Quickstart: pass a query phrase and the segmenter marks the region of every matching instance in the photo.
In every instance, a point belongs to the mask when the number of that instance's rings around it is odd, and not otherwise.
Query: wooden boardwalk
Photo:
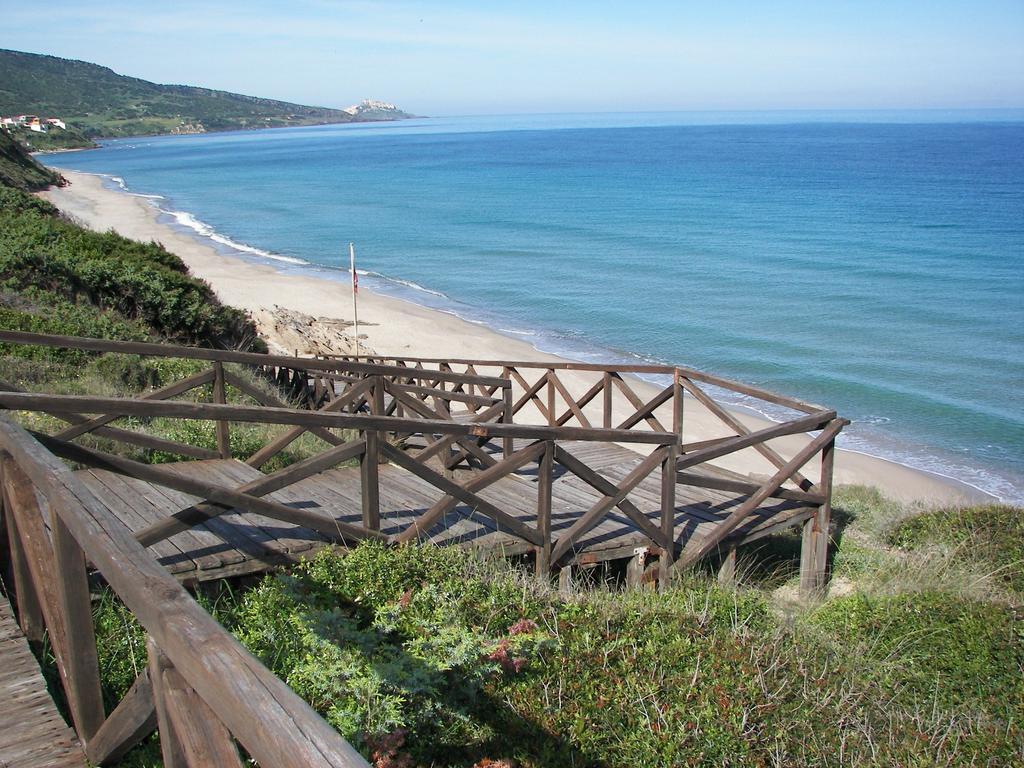
[[[243,767],[239,746],[259,764],[296,768],[370,768],[364,759],[284,683],[252,657],[184,588],[199,582],[271,571],[328,546],[348,547],[369,539],[391,547],[417,541],[531,557],[538,576],[569,584],[573,568],[627,558],[626,583],[670,584],[674,573],[708,556],[724,558],[722,575],[734,570],[736,546],[802,524],[800,591],[811,596],[826,583],[835,438],[848,422],[829,409],[679,366],[611,366],[553,362],[303,359],[146,343],[49,336],[0,330],[0,342],[191,360],[188,377],[128,398],[29,393],[0,381],[0,409],[49,413],[51,430],[30,432],[0,414],[0,567],[9,572],[22,629],[33,639],[45,629],[51,639],[74,732],[60,719],[6,600],[0,603],[0,766],[84,766],[83,750],[93,764],[113,764],[158,727],[167,765]],[[146,663],[120,704],[105,712],[92,615],[92,588],[104,582],[120,598],[147,633]],[[752,427],[709,395],[713,386],[791,410],[786,421]],[[159,426],[170,421],[210,423],[213,441],[188,428],[193,443],[173,439]],[[718,431],[687,435],[685,410],[698,406],[718,421]],[[262,425],[258,445],[231,438],[239,424]],[[636,390],[635,374],[661,375],[665,385]],[[724,468],[755,466],[735,458],[744,452],[761,462],[749,477]],[[281,455],[303,437],[298,459]]]
[[[48,691],[37,662],[13,615],[11,606],[6,597],[0,596],[0,768],[85,768],[87,762],[78,738],[60,715]]]
[[[320,532],[236,509],[152,545],[157,560],[183,582],[204,581],[269,571],[309,555],[330,543]],[[134,534],[203,500],[169,488],[105,470],[89,469],[75,473]],[[293,508],[314,510],[334,520],[356,525],[362,521],[360,468],[342,466],[310,477],[264,497]],[[433,505],[441,494],[435,486],[394,464],[380,465],[380,533],[397,535]],[[529,552],[529,544],[499,529],[493,520],[460,502],[419,538],[423,541],[497,551],[507,555]],[[736,493],[685,486],[676,496],[675,540],[682,553],[703,541],[746,497]],[[616,509],[575,543],[573,562],[581,564],[631,557],[636,549],[651,543],[632,521]],[[526,523],[535,519],[538,491],[535,466],[504,477],[478,492],[480,497]],[[573,474],[562,471],[552,482],[551,531],[557,536],[602,498],[600,493]],[[757,509],[724,543],[725,548],[753,540],[784,527],[799,524],[814,514],[814,509],[795,501],[776,500]],[[567,443],[564,448],[616,486],[644,459],[640,454],[612,443]],[[165,469],[213,484],[236,487],[261,479],[262,473],[241,461],[216,459],[164,465]],[[654,525],[658,526],[661,509],[661,470],[654,470],[630,493],[629,498]],[[460,483],[473,476],[471,470],[454,470],[453,479]]]

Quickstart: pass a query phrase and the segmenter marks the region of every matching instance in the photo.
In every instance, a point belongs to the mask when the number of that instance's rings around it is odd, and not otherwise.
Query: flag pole
[[[353,315],[354,341],[354,353],[357,358],[359,357],[359,329],[357,307],[358,285],[358,278],[356,270],[354,244],[350,242],[349,247],[351,277],[352,293]]]

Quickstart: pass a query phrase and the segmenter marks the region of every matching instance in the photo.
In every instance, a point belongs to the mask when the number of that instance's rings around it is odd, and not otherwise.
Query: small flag
[[[358,293],[358,276],[355,265],[355,256],[354,245],[350,242],[350,263],[352,287],[353,293]]]

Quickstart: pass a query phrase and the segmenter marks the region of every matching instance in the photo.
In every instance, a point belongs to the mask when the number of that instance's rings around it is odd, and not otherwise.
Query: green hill
[[[301,105],[186,85],[163,85],[117,74],[109,68],[81,61],[9,50],[0,50],[0,115],[34,114],[63,118],[70,128],[89,138],[172,133],[180,133],[354,122],[380,119],[380,116],[355,114],[343,110]],[[398,110],[386,119],[408,116]]]

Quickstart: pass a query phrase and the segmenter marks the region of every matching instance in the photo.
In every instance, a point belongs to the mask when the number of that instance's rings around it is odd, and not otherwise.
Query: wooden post
[[[626,569],[626,583],[627,587],[634,588],[642,585],[646,564],[646,558],[649,550],[648,547],[635,547],[633,557],[628,561]]]
[[[675,369],[673,375],[673,397],[672,401],[673,415],[673,431],[678,437],[681,445],[683,441],[684,415],[684,392],[682,384],[680,380],[681,375],[678,369]]]
[[[831,518],[831,501],[835,443],[834,438],[823,447],[819,490],[824,499],[815,515],[804,523],[801,550],[800,590],[803,597],[811,598],[821,595],[825,588],[826,582],[827,559]]]
[[[537,513],[537,528],[545,542],[540,546],[535,548],[536,554],[536,576],[547,579],[549,575],[551,562],[551,527],[552,493],[554,461],[554,441],[546,441],[543,453],[538,462],[538,490]]]
[[[558,590],[560,594],[568,596],[573,593],[573,565],[565,565],[559,569],[558,578]]]
[[[150,636],[147,640],[147,648],[149,659],[150,680],[152,687],[162,754],[165,768],[187,768],[187,762],[181,745],[170,719],[166,702],[166,696],[163,672],[171,667],[170,663]]]
[[[665,453],[661,468],[661,518],[662,552],[659,559],[659,576],[660,588],[664,589],[668,587],[670,579],[675,547],[675,520],[676,461],[678,450],[678,445],[673,444],[664,447]]]
[[[612,428],[612,417],[613,399],[612,380],[611,373],[606,370],[603,374],[603,428]]]
[[[13,460],[0,454],[0,506],[3,510],[4,526],[6,534],[11,574],[17,604],[19,625],[27,638],[32,641],[37,642],[42,640],[45,632],[45,624],[36,587],[32,580],[27,559],[15,518],[13,506],[15,502],[9,498],[3,486],[4,465]]]
[[[99,765],[116,764],[125,754],[157,728],[157,718],[151,681],[147,667],[139,675],[129,690],[93,738],[86,746],[87,756],[92,763]]]
[[[364,528],[376,531],[380,530],[379,466],[379,433],[369,429],[364,432],[366,446],[363,454],[360,459],[361,481],[362,520]]]
[[[231,457],[229,425],[226,420],[217,420],[216,425],[216,434],[217,450],[221,457],[226,459]],[[226,404],[226,390],[223,364],[219,362],[214,362],[213,403]]]
[[[384,398],[385,393],[384,386],[384,380],[383,375],[374,376],[374,382],[372,390],[372,415],[383,416],[385,411]]]
[[[717,575],[718,582],[724,586],[731,586],[735,585],[736,573],[736,548],[732,547],[727,553],[720,566]]]
[[[556,426],[557,422],[557,416],[555,411],[556,393],[554,382],[555,373],[554,369],[548,369],[547,374],[547,396],[548,422],[549,426]]]
[[[64,619],[67,657],[65,661],[67,671],[66,692],[76,731],[83,742],[88,742],[101,726],[105,716],[101,690],[91,604],[84,553],[61,517],[68,511],[59,507],[59,501],[51,498],[50,517],[53,550],[57,606]]]
[[[501,422],[509,424],[513,423],[513,403],[511,386],[503,388],[503,401],[504,405],[502,413]],[[514,438],[507,437],[503,439],[503,454],[504,458],[508,458],[514,451]]]

